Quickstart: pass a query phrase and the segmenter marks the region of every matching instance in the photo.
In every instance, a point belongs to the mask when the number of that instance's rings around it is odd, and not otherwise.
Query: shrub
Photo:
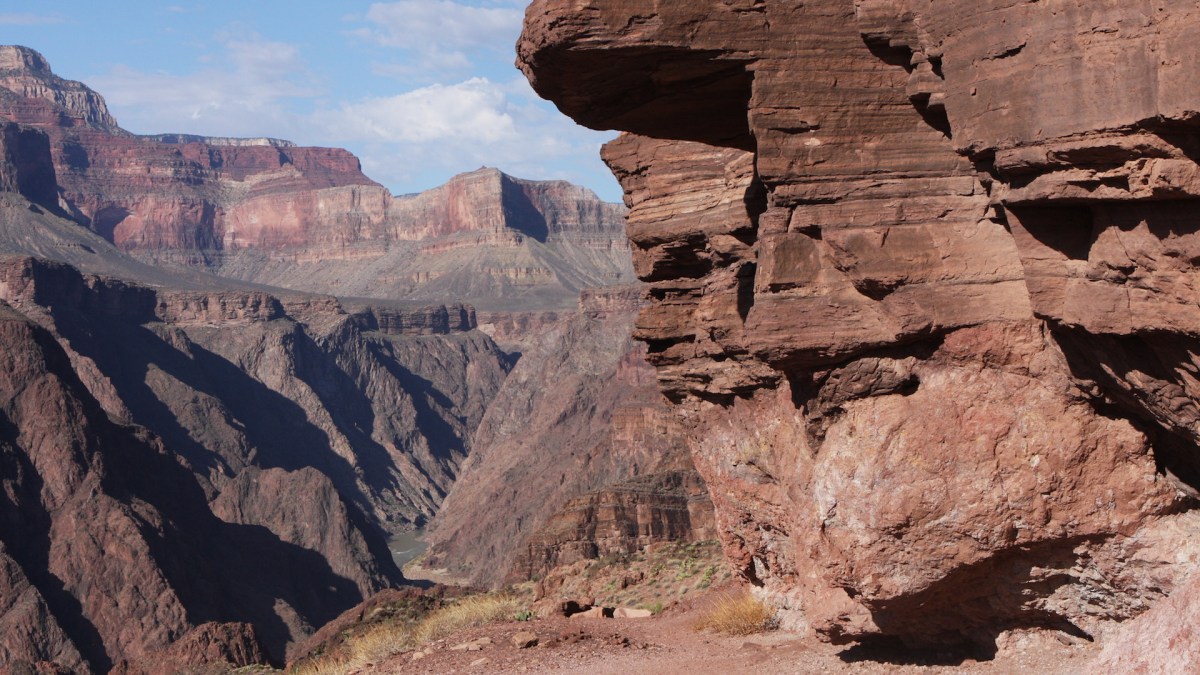
[[[461,629],[476,627],[512,617],[523,609],[519,601],[507,595],[481,595],[463,598],[430,614],[417,628],[414,634],[416,644],[424,644],[444,637]]]
[[[708,630],[727,635],[748,635],[762,632],[772,629],[774,621],[773,613],[760,601],[747,593],[742,595],[720,597],[714,603],[711,609],[702,616],[694,625],[695,630]]]

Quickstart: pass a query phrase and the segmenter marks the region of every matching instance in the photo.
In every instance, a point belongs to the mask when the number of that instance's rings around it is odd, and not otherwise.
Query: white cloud
[[[332,138],[344,140],[382,141],[396,143],[431,143],[451,140],[478,143],[496,143],[514,138],[517,134],[514,121],[508,110],[507,97],[501,88],[483,78],[475,78],[453,85],[436,84],[391,97],[370,99],[343,106],[340,110],[319,112],[314,115],[314,121],[325,127]]]
[[[515,39],[521,28],[523,12],[513,7],[475,7],[447,0],[402,0],[392,3],[375,3],[369,9],[366,16],[376,27],[369,34],[384,45],[406,49],[467,49],[483,46],[492,46],[504,40]]]
[[[484,165],[498,167],[517,176],[537,179],[560,178],[595,186],[601,181],[613,180],[598,159],[599,145],[614,136],[583,129],[537,100],[522,77],[498,84],[478,77],[453,85],[433,85],[393,97],[366,100],[331,111],[317,112],[311,119],[313,135],[325,134],[333,142],[358,146],[366,174],[387,185],[404,185],[420,173],[438,173],[444,177]]]
[[[314,98],[319,92],[295,45],[265,40],[256,35],[236,35],[226,33],[221,41],[223,52],[201,61],[207,64],[204,69],[189,75],[176,75],[119,67],[107,74],[92,79],[91,83],[121,114],[119,119],[124,127],[140,133],[153,133],[182,131],[212,135],[282,135],[293,130],[295,115],[287,112],[286,100]]]
[[[492,3],[500,6],[473,6],[449,0],[401,0],[397,2],[372,4],[364,17],[372,26],[351,32],[356,36],[367,39],[384,46],[400,49],[407,53],[404,66],[392,66],[392,74],[408,77],[433,72],[460,72],[472,66],[472,57],[482,53],[494,54],[511,52],[522,25],[524,3],[508,2]],[[386,72],[389,67],[385,66],[376,72]]]
[[[47,14],[21,13],[0,13],[0,25],[43,25],[60,24],[65,22],[65,17],[59,13]]]

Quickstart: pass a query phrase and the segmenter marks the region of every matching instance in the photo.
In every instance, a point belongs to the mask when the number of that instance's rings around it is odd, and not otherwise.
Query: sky
[[[394,2],[231,0],[174,3],[126,0],[116,3],[91,0],[22,2],[0,0],[0,44],[21,44],[43,53],[58,76],[81,81],[103,95],[122,128],[141,134],[170,133],[284,138],[300,144],[348,148],[361,159],[365,174],[401,195],[438,186],[454,175],[488,165],[525,179],[566,179],[592,189],[609,201],[620,201],[621,190],[598,156],[600,146],[616,134],[581,128],[536,95],[512,62],[527,0],[398,0]]]

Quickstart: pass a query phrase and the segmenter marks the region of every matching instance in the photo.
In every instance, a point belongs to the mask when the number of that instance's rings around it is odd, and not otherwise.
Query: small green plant
[[[535,614],[530,610],[526,609],[519,612],[515,614],[515,620],[519,622],[525,622],[530,621],[534,618]]]
[[[653,613],[652,614],[656,616],[662,613],[664,609],[664,605],[661,601],[657,601],[653,603],[644,607]]]
[[[689,556],[681,562],[676,576],[676,580],[682,580],[694,575],[696,572],[695,568],[696,566],[697,560],[689,555]]]

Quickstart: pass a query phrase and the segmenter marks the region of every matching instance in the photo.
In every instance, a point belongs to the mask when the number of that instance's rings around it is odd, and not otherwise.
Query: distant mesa
[[[232,279],[325,294],[423,302],[457,299],[488,309],[571,308],[583,288],[633,281],[621,205],[604,203],[590,190],[560,181],[519,180],[489,167],[454,177],[446,185],[417,195],[396,196],[362,173],[360,160],[343,149],[303,147],[271,137],[244,139],[177,134],[134,136],[120,128],[100,95],[81,84],[57,77],[41,55],[25,47],[0,47],[0,118],[38,129],[48,137],[50,162],[56,173],[59,206],[70,218],[139,260],[159,266],[196,268]]]

